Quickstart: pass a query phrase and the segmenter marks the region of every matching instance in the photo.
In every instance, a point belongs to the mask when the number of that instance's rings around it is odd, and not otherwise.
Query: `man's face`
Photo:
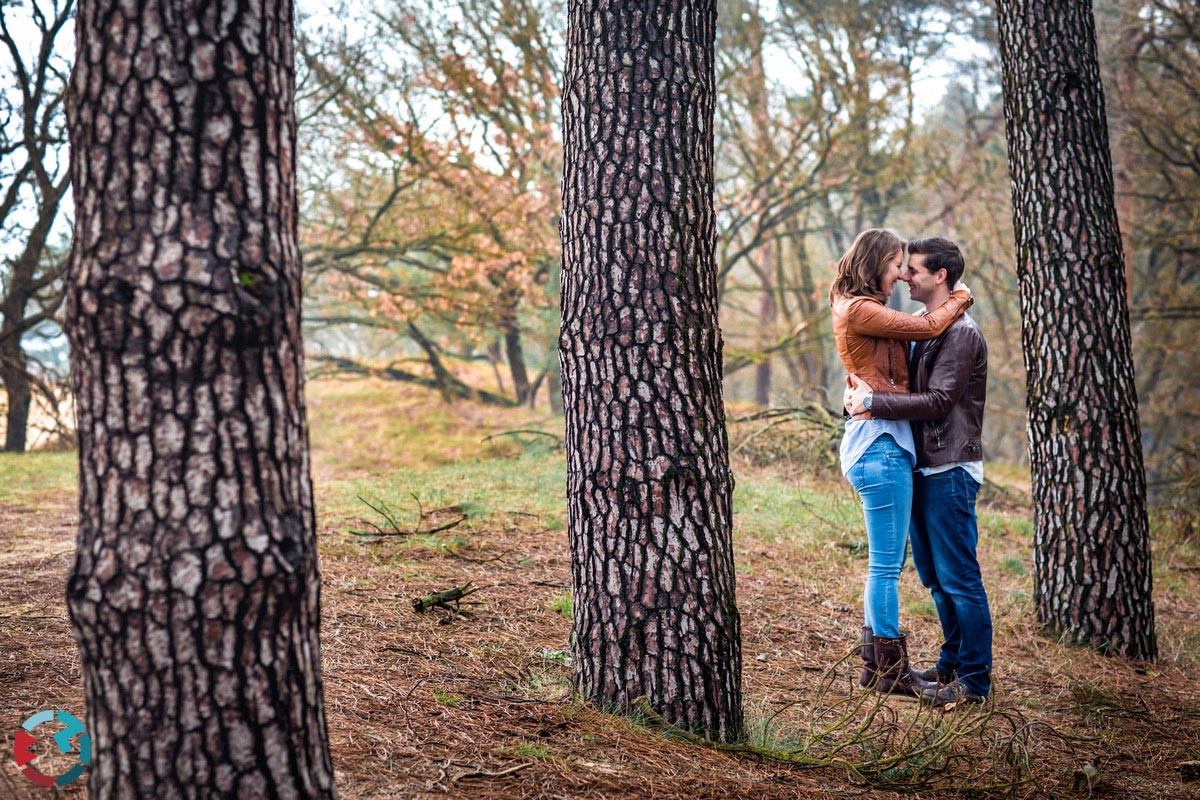
[[[936,273],[930,274],[925,265],[927,254],[910,254],[902,279],[909,283],[910,291],[910,296],[914,301],[923,303],[932,298],[938,282],[938,275],[942,275],[942,282],[945,282],[945,270],[940,270]]]
[[[888,261],[881,280],[881,288],[885,299],[890,296],[897,281],[903,279],[903,271],[904,252],[901,250],[895,253]]]

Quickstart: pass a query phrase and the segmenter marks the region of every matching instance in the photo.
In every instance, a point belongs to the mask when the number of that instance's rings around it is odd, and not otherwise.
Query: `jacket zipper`
[[[893,362],[892,355],[892,348],[889,342],[887,347],[889,378],[890,385],[894,388],[896,385],[894,378]]]

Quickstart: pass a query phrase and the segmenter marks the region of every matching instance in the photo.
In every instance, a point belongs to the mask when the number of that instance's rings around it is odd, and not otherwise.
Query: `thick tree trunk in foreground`
[[[574,616],[573,645],[577,685],[584,698],[605,708],[625,709],[641,695],[669,721],[715,739],[736,739],[742,728],[740,624],[735,602],[731,528],[732,475],[729,471],[721,379],[721,338],[718,330],[713,200],[714,0],[676,4],[575,0],[570,6],[563,114],[565,150],[561,358],[568,455],[568,512],[573,564]]]
[[[1111,163],[1091,4],[1077,0],[1016,0],[998,4],[1006,115],[1028,391],[1028,417],[1035,512],[1035,594],[1040,620],[1070,641],[1087,644],[1103,652],[1153,660],[1156,650],[1145,484],[1130,338],[1122,245],[1115,212]]]
[[[95,746],[88,791],[95,797],[331,797],[333,793],[319,663],[319,588],[304,406],[296,206],[292,5],[286,0],[239,0],[221,5],[153,0],[134,6],[110,0],[82,1],[78,10],[70,124],[77,220],[68,278],[68,324],[78,411],[81,485],[79,543],[67,598],[82,657],[88,725]]]

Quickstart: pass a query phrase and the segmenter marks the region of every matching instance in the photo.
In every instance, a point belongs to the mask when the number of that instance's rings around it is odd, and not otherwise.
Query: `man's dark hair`
[[[931,237],[911,241],[908,246],[909,254],[925,254],[925,267],[929,273],[934,274],[941,269],[945,269],[947,273],[947,284],[951,289],[962,276],[965,266],[964,257],[959,247],[952,241],[939,237]]]

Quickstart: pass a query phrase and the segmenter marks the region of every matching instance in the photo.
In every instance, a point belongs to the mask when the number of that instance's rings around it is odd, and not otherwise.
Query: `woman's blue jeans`
[[[861,498],[866,524],[869,553],[868,575],[864,595],[865,624],[872,629],[875,636],[893,638],[900,636],[898,589],[900,575],[905,561],[911,515],[913,484],[913,463],[910,455],[889,435],[885,434],[876,439],[847,473],[847,477]]]

